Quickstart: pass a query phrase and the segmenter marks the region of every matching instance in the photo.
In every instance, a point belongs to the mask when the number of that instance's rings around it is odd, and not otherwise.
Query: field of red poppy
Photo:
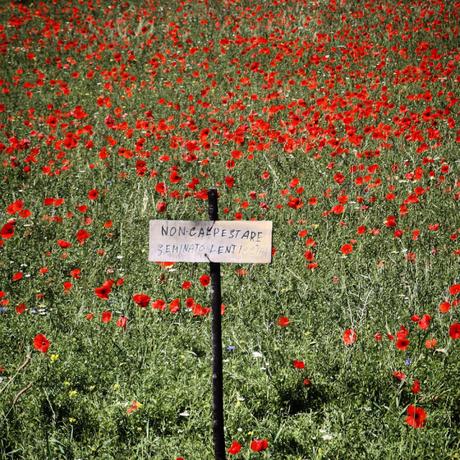
[[[459,62],[460,2],[447,0],[354,0],[184,0],[180,1],[35,0],[0,2],[0,457],[7,459],[212,459],[210,307],[207,263],[148,263],[148,222],[152,219],[207,220],[207,189],[218,188],[220,219],[273,221],[272,264],[222,264],[225,427],[228,456],[237,459],[460,459],[460,189]]]

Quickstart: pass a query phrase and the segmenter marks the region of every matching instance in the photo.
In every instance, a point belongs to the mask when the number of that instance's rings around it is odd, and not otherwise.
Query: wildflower
[[[410,342],[407,338],[403,337],[399,338],[398,338],[395,344],[396,348],[402,351],[406,351],[410,343]]]
[[[104,300],[108,300],[108,297],[111,291],[112,286],[114,282],[113,280],[106,280],[101,286],[97,287],[94,291],[96,296]]]
[[[414,394],[418,394],[420,392],[421,388],[420,381],[416,379],[416,381],[415,379],[411,388],[411,392]]]
[[[129,408],[128,406],[127,413],[130,414],[143,406],[140,402],[133,400],[130,406]]]
[[[449,336],[454,340],[460,339],[460,323],[453,323],[449,328]]]
[[[112,312],[108,310],[104,311],[103,310],[101,317],[101,321],[106,324],[110,322],[112,318]]]
[[[294,360],[293,363],[294,368],[299,369],[304,369],[305,367],[305,363],[302,361],[298,360]]]
[[[10,220],[10,221],[3,225],[3,226],[0,230],[0,234],[1,238],[5,239],[5,240],[13,237],[14,236],[16,220]]]
[[[424,426],[426,422],[427,415],[425,410],[421,407],[416,406],[411,404],[407,409],[407,416],[405,420],[407,424],[415,428],[420,428]]]
[[[33,344],[35,349],[43,353],[46,353],[50,345],[50,343],[46,336],[42,334],[38,334],[34,337]]]
[[[355,343],[357,339],[357,335],[355,330],[351,329],[346,329],[343,334],[343,336],[342,338],[345,345],[349,346]]]
[[[340,249],[343,255],[348,255],[352,253],[353,251],[353,246],[351,244],[347,243],[347,244],[342,245],[341,249]]]
[[[201,285],[204,287],[208,286],[210,283],[210,279],[209,275],[203,274],[205,275],[200,276],[199,280]]]
[[[238,441],[234,440],[231,445],[228,451],[229,454],[234,455],[240,452],[241,450],[241,445]]]
[[[289,318],[285,316],[282,316],[278,318],[277,324],[281,327],[285,327],[289,325],[290,323]]]
[[[127,327],[128,318],[126,316],[122,315],[117,319],[116,326],[121,328],[126,329]]]
[[[151,297],[145,294],[141,293],[137,294],[134,294],[132,298],[133,298],[133,300],[138,306],[142,308],[146,308],[149,304],[151,299]]]
[[[454,296],[458,294],[460,294],[460,284],[454,284],[449,287],[449,291],[450,295]]]
[[[404,381],[406,378],[406,374],[400,371],[394,371],[393,374],[392,374],[395,379],[399,381]]]
[[[251,450],[254,452],[260,452],[266,450],[268,447],[268,441],[265,439],[255,439],[251,441],[250,446]]]

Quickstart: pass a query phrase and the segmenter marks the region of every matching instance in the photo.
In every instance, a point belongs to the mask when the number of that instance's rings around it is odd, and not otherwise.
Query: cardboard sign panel
[[[193,221],[171,220],[151,220],[149,224],[149,261],[156,262],[199,262],[238,263],[270,263],[272,255],[272,221]]]

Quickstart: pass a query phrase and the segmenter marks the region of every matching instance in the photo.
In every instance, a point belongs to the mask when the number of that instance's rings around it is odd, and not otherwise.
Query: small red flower
[[[166,211],[167,205],[168,204],[162,201],[160,202],[158,202],[156,206],[156,210],[158,213],[162,213]]]
[[[134,294],[133,297],[133,301],[142,308],[146,308],[149,304],[151,299],[151,297],[145,294],[141,293],[139,294]]]
[[[398,338],[395,344],[396,348],[403,351],[406,351],[410,343],[410,341],[406,338]]]
[[[424,426],[426,422],[427,414],[425,410],[421,407],[416,406],[411,404],[407,409],[407,416],[405,420],[407,424],[415,428],[420,428]]]
[[[0,231],[0,234],[1,238],[5,239],[5,240],[13,237],[14,236],[16,220],[12,220],[3,225],[3,226]]]
[[[210,279],[209,275],[203,274],[205,275],[200,276],[199,280],[201,285],[204,287],[207,287],[210,283]]]
[[[160,310],[164,310],[165,306],[165,301],[161,299],[159,299],[152,302],[152,309]]]
[[[378,342],[380,342],[381,341],[383,337],[382,333],[378,332],[377,331],[374,335],[374,339]]]
[[[108,300],[108,297],[111,291],[112,286],[114,282],[113,280],[107,280],[99,287],[95,288],[94,292],[96,296],[104,300]]]
[[[91,200],[95,200],[97,199],[99,194],[97,189],[93,189],[88,192],[88,198]]]
[[[430,325],[432,317],[430,315],[426,314],[424,314],[422,318],[418,321],[418,325],[421,329],[426,330]]]
[[[394,371],[393,374],[392,374],[395,379],[399,381],[404,381],[406,378],[406,374],[400,371]]]
[[[38,334],[34,337],[33,344],[34,348],[39,351],[43,353],[47,352],[50,345],[50,343],[46,336],[42,334]]]
[[[23,303],[21,303],[15,307],[16,312],[17,314],[21,314],[25,312],[26,308],[26,305]]]
[[[342,338],[345,345],[349,346],[355,343],[357,339],[357,332],[352,329],[346,329],[343,334],[343,336]]]
[[[420,392],[421,388],[420,381],[416,379],[416,381],[415,379],[411,388],[411,392],[414,394],[418,394]]]
[[[250,447],[253,452],[260,452],[266,450],[268,447],[268,441],[265,439],[255,439],[251,441]]]
[[[171,313],[176,313],[180,311],[180,300],[181,299],[177,298],[173,300],[172,300],[169,305],[169,309]]]
[[[351,254],[353,251],[353,246],[350,244],[345,244],[341,247],[340,251],[341,249],[342,254],[347,255]]]
[[[119,317],[116,323],[116,326],[121,328],[126,329],[127,327],[128,318],[125,316],[123,315]]]
[[[460,284],[454,284],[449,287],[449,291],[450,295],[454,296],[460,294]]]
[[[240,452],[242,447],[240,443],[238,441],[234,440],[231,445],[228,451],[229,454],[234,455]]]
[[[18,281],[22,279],[23,277],[23,273],[21,272],[17,272],[15,273],[14,273],[12,277],[12,281]]]
[[[112,312],[108,310],[104,311],[103,310],[101,317],[101,321],[106,324],[110,322],[112,318]]]
[[[302,361],[298,360],[294,360],[293,363],[294,368],[299,369],[304,369],[305,367],[305,363]]]
[[[450,310],[451,306],[451,304],[449,302],[445,301],[443,302],[441,302],[438,308],[441,313],[446,313]]]
[[[58,238],[57,243],[60,247],[64,249],[69,248],[72,246],[72,243],[69,242],[65,240],[59,239]]]
[[[289,325],[290,323],[289,318],[285,316],[282,316],[278,318],[278,322],[277,322],[280,327],[285,327]]]
[[[460,339],[460,323],[453,323],[449,328],[449,336],[454,340]]]
[[[91,236],[89,232],[88,232],[84,229],[79,229],[76,234],[76,237],[79,242],[81,245]]]

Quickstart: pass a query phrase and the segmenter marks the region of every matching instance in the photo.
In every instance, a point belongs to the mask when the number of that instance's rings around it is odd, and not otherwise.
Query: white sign
[[[151,220],[149,224],[149,261],[156,262],[198,262],[249,263],[270,263],[272,255],[272,221],[193,221],[171,220]]]

